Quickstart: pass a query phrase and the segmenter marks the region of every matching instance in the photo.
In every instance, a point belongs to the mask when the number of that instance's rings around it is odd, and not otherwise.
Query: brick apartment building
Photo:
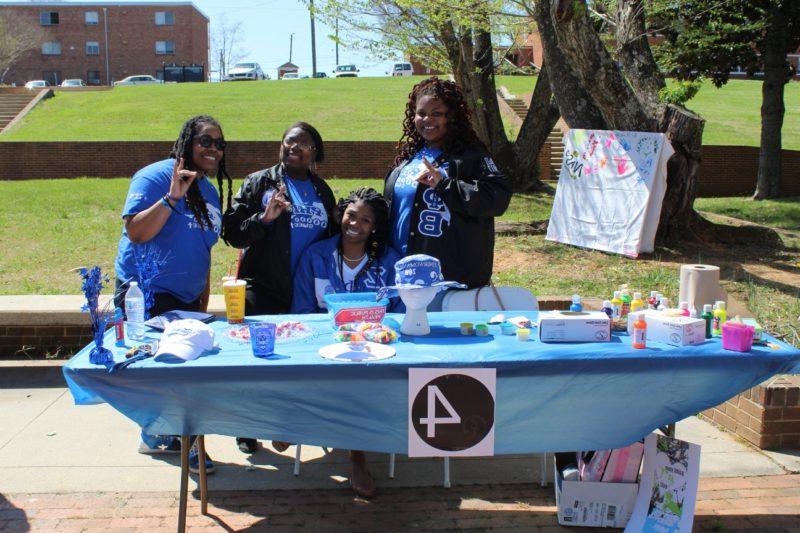
[[[19,23],[36,25],[41,28],[43,37],[40,47],[27,52],[11,66],[4,79],[4,83],[21,85],[32,79],[44,79],[55,85],[68,78],[80,78],[92,85],[105,85],[134,74],[148,74],[163,79],[164,65],[177,64],[202,66],[202,81],[208,80],[209,34],[209,18],[190,2],[174,2],[166,3],[127,1],[108,3],[76,2],[34,2],[23,3],[0,2],[0,15]]]

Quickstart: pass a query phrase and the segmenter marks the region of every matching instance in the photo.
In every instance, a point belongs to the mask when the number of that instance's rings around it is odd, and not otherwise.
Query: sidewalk
[[[451,460],[452,489],[442,489],[442,461],[398,458],[395,479],[388,479],[388,455],[369,454],[372,469],[380,495],[370,502],[356,499],[347,487],[348,465],[346,453],[303,446],[303,463],[299,478],[292,475],[294,447],[279,455],[266,443],[253,457],[241,454],[230,437],[208,436],[206,445],[218,468],[209,481],[211,518],[199,515],[198,493],[190,501],[188,526],[192,529],[237,530],[270,526],[270,530],[347,530],[478,529],[558,531],[552,486],[539,488],[539,456],[530,455]],[[179,474],[178,456],[146,456],[137,453],[138,427],[107,405],[76,407],[66,388],[20,388],[0,378],[0,530],[73,531],[92,530],[175,531]],[[678,423],[677,437],[702,445],[701,480],[695,524],[697,530],[744,529],[763,531],[800,531],[800,452],[765,453],[752,449],[693,416]]]

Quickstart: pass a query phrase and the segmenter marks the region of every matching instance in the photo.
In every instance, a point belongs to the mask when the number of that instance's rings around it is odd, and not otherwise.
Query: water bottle
[[[139,288],[137,282],[131,281],[129,284],[129,288],[125,297],[125,309],[127,317],[128,337],[133,340],[141,340],[144,336],[144,298],[143,294]]]

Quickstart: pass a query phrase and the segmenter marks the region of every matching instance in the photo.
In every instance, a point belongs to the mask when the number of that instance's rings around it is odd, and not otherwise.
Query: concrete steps
[[[563,140],[563,132],[557,124],[549,134],[546,142],[550,144],[550,173],[551,179],[557,180],[563,161],[563,153],[564,149]],[[500,95],[519,118],[523,120],[528,112],[528,107],[523,99],[506,96],[502,94]]]
[[[0,132],[39,94],[32,92],[29,94],[6,94],[0,93]]]

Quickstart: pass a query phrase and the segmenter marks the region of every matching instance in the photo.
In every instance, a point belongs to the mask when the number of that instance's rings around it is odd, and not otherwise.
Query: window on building
[[[58,86],[63,80],[60,71],[43,71],[42,75],[42,79],[47,81],[51,86]]]
[[[155,46],[155,50],[157,55],[175,55],[175,45],[174,41],[156,41]]]
[[[95,41],[86,41],[85,47],[86,55],[100,55],[100,47],[99,42]]]
[[[98,12],[96,11],[88,11],[86,12],[85,13],[85,24],[88,25],[96,25],[99,23],[99,19]]]
[[[156,11],[155,14],[155,23],[157,26],[170,25],[174,25],[174,13],[170,11]]]
[[[40,13],[40,24],[44,26],[55,25],[59,25],[59,13],[55,11],[44,11]]]
[[[101,85],[100,71],[96,70],[87,70],[87,85]]]
[[[42,55],[61,55],[61,44],[58,42],[44,42],[42,45]]]

